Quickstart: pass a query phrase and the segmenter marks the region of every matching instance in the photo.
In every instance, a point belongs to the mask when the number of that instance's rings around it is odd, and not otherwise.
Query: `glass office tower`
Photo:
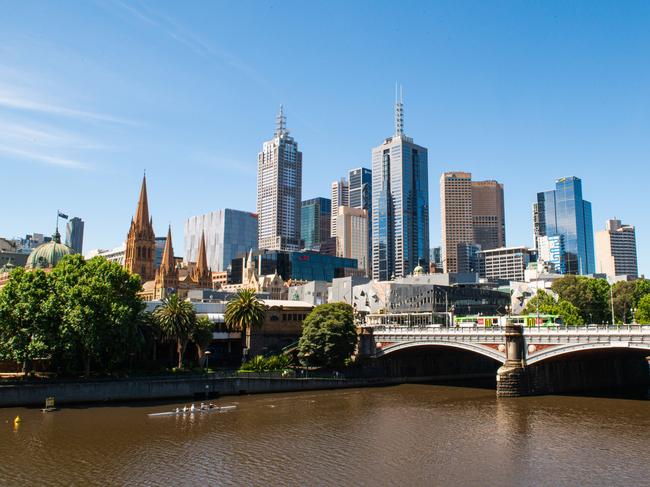
[[[595,272],[595,258],[591,203],[583,199],[581,179],[576,177],[567,177],[556,180],[556,190],[537,193],[537,203],[533,206],[534,216],[534,226],[536,246],[538,237],[562,235],[565,254],[564,269],[567,274],[591,274]]]
[[[395,104],[395,133],[372,151],[372,277],[380,281],[409,275],[418,264],[428,266],[429,242],[428,153],[427,149],[414,143],[413,139],[404,135],[403,126],[403,105],[401,100]]]
[[[367,211],[368,229],[367,242],[368,240],[368,250],[366,262],[372,262],[372,173],[371,169],[365,168],[357,168],[349,171],[348,175],[349,183],[349,204],[351,208],[363,209]]]
[[[301,238],[303,241],[303,248],[307,250],[320,250],[323,243],[330,238],[331,222],[331,200],[323,197],[317,197],[302,202],[301,211]]]

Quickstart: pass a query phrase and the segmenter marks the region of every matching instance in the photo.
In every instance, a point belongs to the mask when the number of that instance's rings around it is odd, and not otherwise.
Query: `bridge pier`
[[[509,323],[505,326],[506,352],[506,362],[498,369],[496,378],[497,388],[497,397],[519,397],[531,394],[530,381],[525,358],[525,339],[523,333],[523,326]]]

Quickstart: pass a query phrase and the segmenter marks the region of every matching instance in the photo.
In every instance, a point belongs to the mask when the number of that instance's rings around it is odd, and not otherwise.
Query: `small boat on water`
[[[152,417],[175,416],[181,416],[186,415],[207,413],[220,412],[226,412],[234,410],[237,406],[233,405],[227,406],[203,405],[199,407],[192,407],[178,408],[174,411],[155,413],[149,413],[148,416]]]

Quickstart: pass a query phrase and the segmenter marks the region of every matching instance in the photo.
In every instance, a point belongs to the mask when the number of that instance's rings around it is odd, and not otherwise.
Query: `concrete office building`
[[[185,253],[184,257],[186,262],[197,262],[202,233],[205,237],[206,251],[208,268],[215,272],[226,271],[232,260],[237,256],[257,248],[258,240],[258,219],[255,214],[233,209],[221,209],[202,215],[190,217],[186,221],[184,231],[185,243]]]
[[[349,183],[343,178],[332,183],[331,188],[331,214],[332,216],[330,236],[336,237],[336,223],[335,219],[338,214],[338,210],[339,206],[349,206]]]
[[[605,274],[609,277],[621,276],[624,275],[635,280],[638,276],[638,269],[635,226],[622,224],[620,220],[612,219],[606,221],[606,226],[605,230],[596,232],[595,244],[596,256],[596,272]]]
[[[320,197],[302,201],[301,208],[301,238],[303,242],[303,249],[310,250],[322,251],[327,244],[330,238],[332,213],[331,212],[331,200]]]
[[[472,181],[471,185],[472,205],[472,214],[474,238],[473,243],[480,245],[482,250],[487,250],[504,247],[506,246],[505,229],[504,192],[502,184],[492,180],[486,181]]]
[[[566,270],[565,266],[566,258],[566,252],[563,235],[556,235],[554,236],[541,236],[537,238],[538,261],[553,265],[553,272],[560,274],[565,274]]]
[[[277,120],[277,126],[273,139],[264,143],[258,158],[257,203],[258,227],[258,248],[263,249],[300,251],[300,224],[302,185],[302,154],[298,149],[298,145],[286,128],[286,119],[281,106]]]
[[[372,171],[367,168],[357,168],[349,171],[348,175],[349,185],[349,203],[350,207],[366,210],[368,217],[368,228],[367,232],[368,250],[367,254],[368,272],[370,272],[370,264],[372,260]]]
[[[580,178],[574,177],[565,177],[557,180],[555,190],[537,193],[537,201],[533,206],[533,217],[535,237],[535,243],[540,236],[550,236],[563,235],[564,239],[565,253],[564,267],[567,274],[577,274],[586,275],[595,273],[594,237],[592,221],[592,207],[590,202],[583,199],[582,182]]]
[[[505,233],[505,218],[503,185],[494,180],[482,181],[472,181],[472,173],[464,172],[448,172],[442,174],[440,181],[441,215],[443,250],[443,267],[445,272],[466,272],[467,270],[459,267],[458,256],[459,244],[478,244],[482,250],[504,247],[506,242]]]
[[[404,132],[403,104],[401,98],[395,104],[395,130],[394,135],[385,139],[382,144],[372,150],[372,278],[382,281],[408,275],[420,264],[428,268],[429,238],[428,150],[414,143],[412,138],[406,136]]]
[[[66,228],[66,236],[65,243],[68,247],[72,248],[75,252],[81,254],[83,246],[84,222],[80,217],[74,217],[67,221]]]
[[[467,243],[472,243],[474,239],[472,204],[472,194],[471,173],[463,172],[444,172],[440,179],[441,226],[443,249],[443,268],[445,273],[452,273],[459,272],[458,261],[458,244]]]
[[[366,209],[353,208],[346,206],[340,206],[336,220],[336,255],[342,257],[356,259],[358,263],[358,269],[362,270],[366,276],[369,272],[368,257],[368,218]]]
[[[536,261],[536,254],[534,250],[522,246],[518,247],[499,248],[479,251],[479,258],[480,277],[492,281],[524,281],[525,276],[525,272],[530,262]]]

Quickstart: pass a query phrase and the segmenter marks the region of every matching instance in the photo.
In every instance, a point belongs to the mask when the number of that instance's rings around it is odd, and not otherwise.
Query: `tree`
[[[169,340],[176,341],[178,358],[178,369],[182,368],[183,364],[183,357],[187,344],[191,337],[195,327],[196,319],[196,315],[193,307],[191,303],[180,299],[177,294],[171,294],[163,300],[161,305],[154,310],[153,314],[159,325],[164,337]]]
[[[539,304],[539,314],[546,314],[560,315],[564,324],[574,326],[584,325],[585,321],[581,315],[580,310],[567,300],[560,299],[556,300],[552,295],[540,289],[537,294],[530,299],[523,311],[522,314],[528,314],[533,315],[537,313]]]
[[[214,326],[207,316],[201,316],[196,321],[191,338],[192,342],[196,345],[199,365],[204,356],[205,351],[212,341],[213,339],[213,332]]]
[[[616,321],[622,323],[626,323],[631,316],[631,311],[636,302],[636,295],[637,287],[634,281],[621,281],[614,284],[612,289],[613,297],[613,301]]]
[[[357,334],[353,316],[353,309],[350,305],[343,303],[330,303],[316,306],[303,322],[303,331],[298,343],[299,357],[306,365],[334,368],[342,366],[354,351],[357,343]]]
[[[568,301],[578,309],[584,322],[597,323],[603,323],[611,320],[610,294],[609,285],[605,279],[594,279],[581,276],[569,275],[555,281],[552,286],[552,290],[557,293],[560,299]]]
[[[22,268],[16,268],[11,274],[8,282],[0,291],[0,357],[22,364],[23,374],[31,371],[32,361],[37,358],[52,357],[57,346],[57,341],[59,321],[56,311],[56,295],[53,291],[52,281],[48,275],[40,269],[28,273]]]
[[[225,313],[225,322],[231,329],[242,332],[243,344],[244,348],[248,351],[250,350],[250,339],[251,329],[261,327],[265,320],[266,312],[266,308],[264,304],[258,300],[253,290],[249,289],[243,289],[238,291],[237,295],[228,302]]]
[[[640,299],[638,303],[637,308],[635,315],[636,322],[640,324],[650,324],[650,294],[646,294]]]
[[[139,317],[144,305],[138,295],[141,287],[138,277],[131,274],[120,265],[100,257],[96,257],[87,261],[79,254],[65,256],[50,273],[53,282],[61,324],[59,332],[62,358],[69,368],[81,357],[86,377],[90,374],[91,363],[96,363],[106,371],[125,364],[127,358],[135,349],[137,342]]]

